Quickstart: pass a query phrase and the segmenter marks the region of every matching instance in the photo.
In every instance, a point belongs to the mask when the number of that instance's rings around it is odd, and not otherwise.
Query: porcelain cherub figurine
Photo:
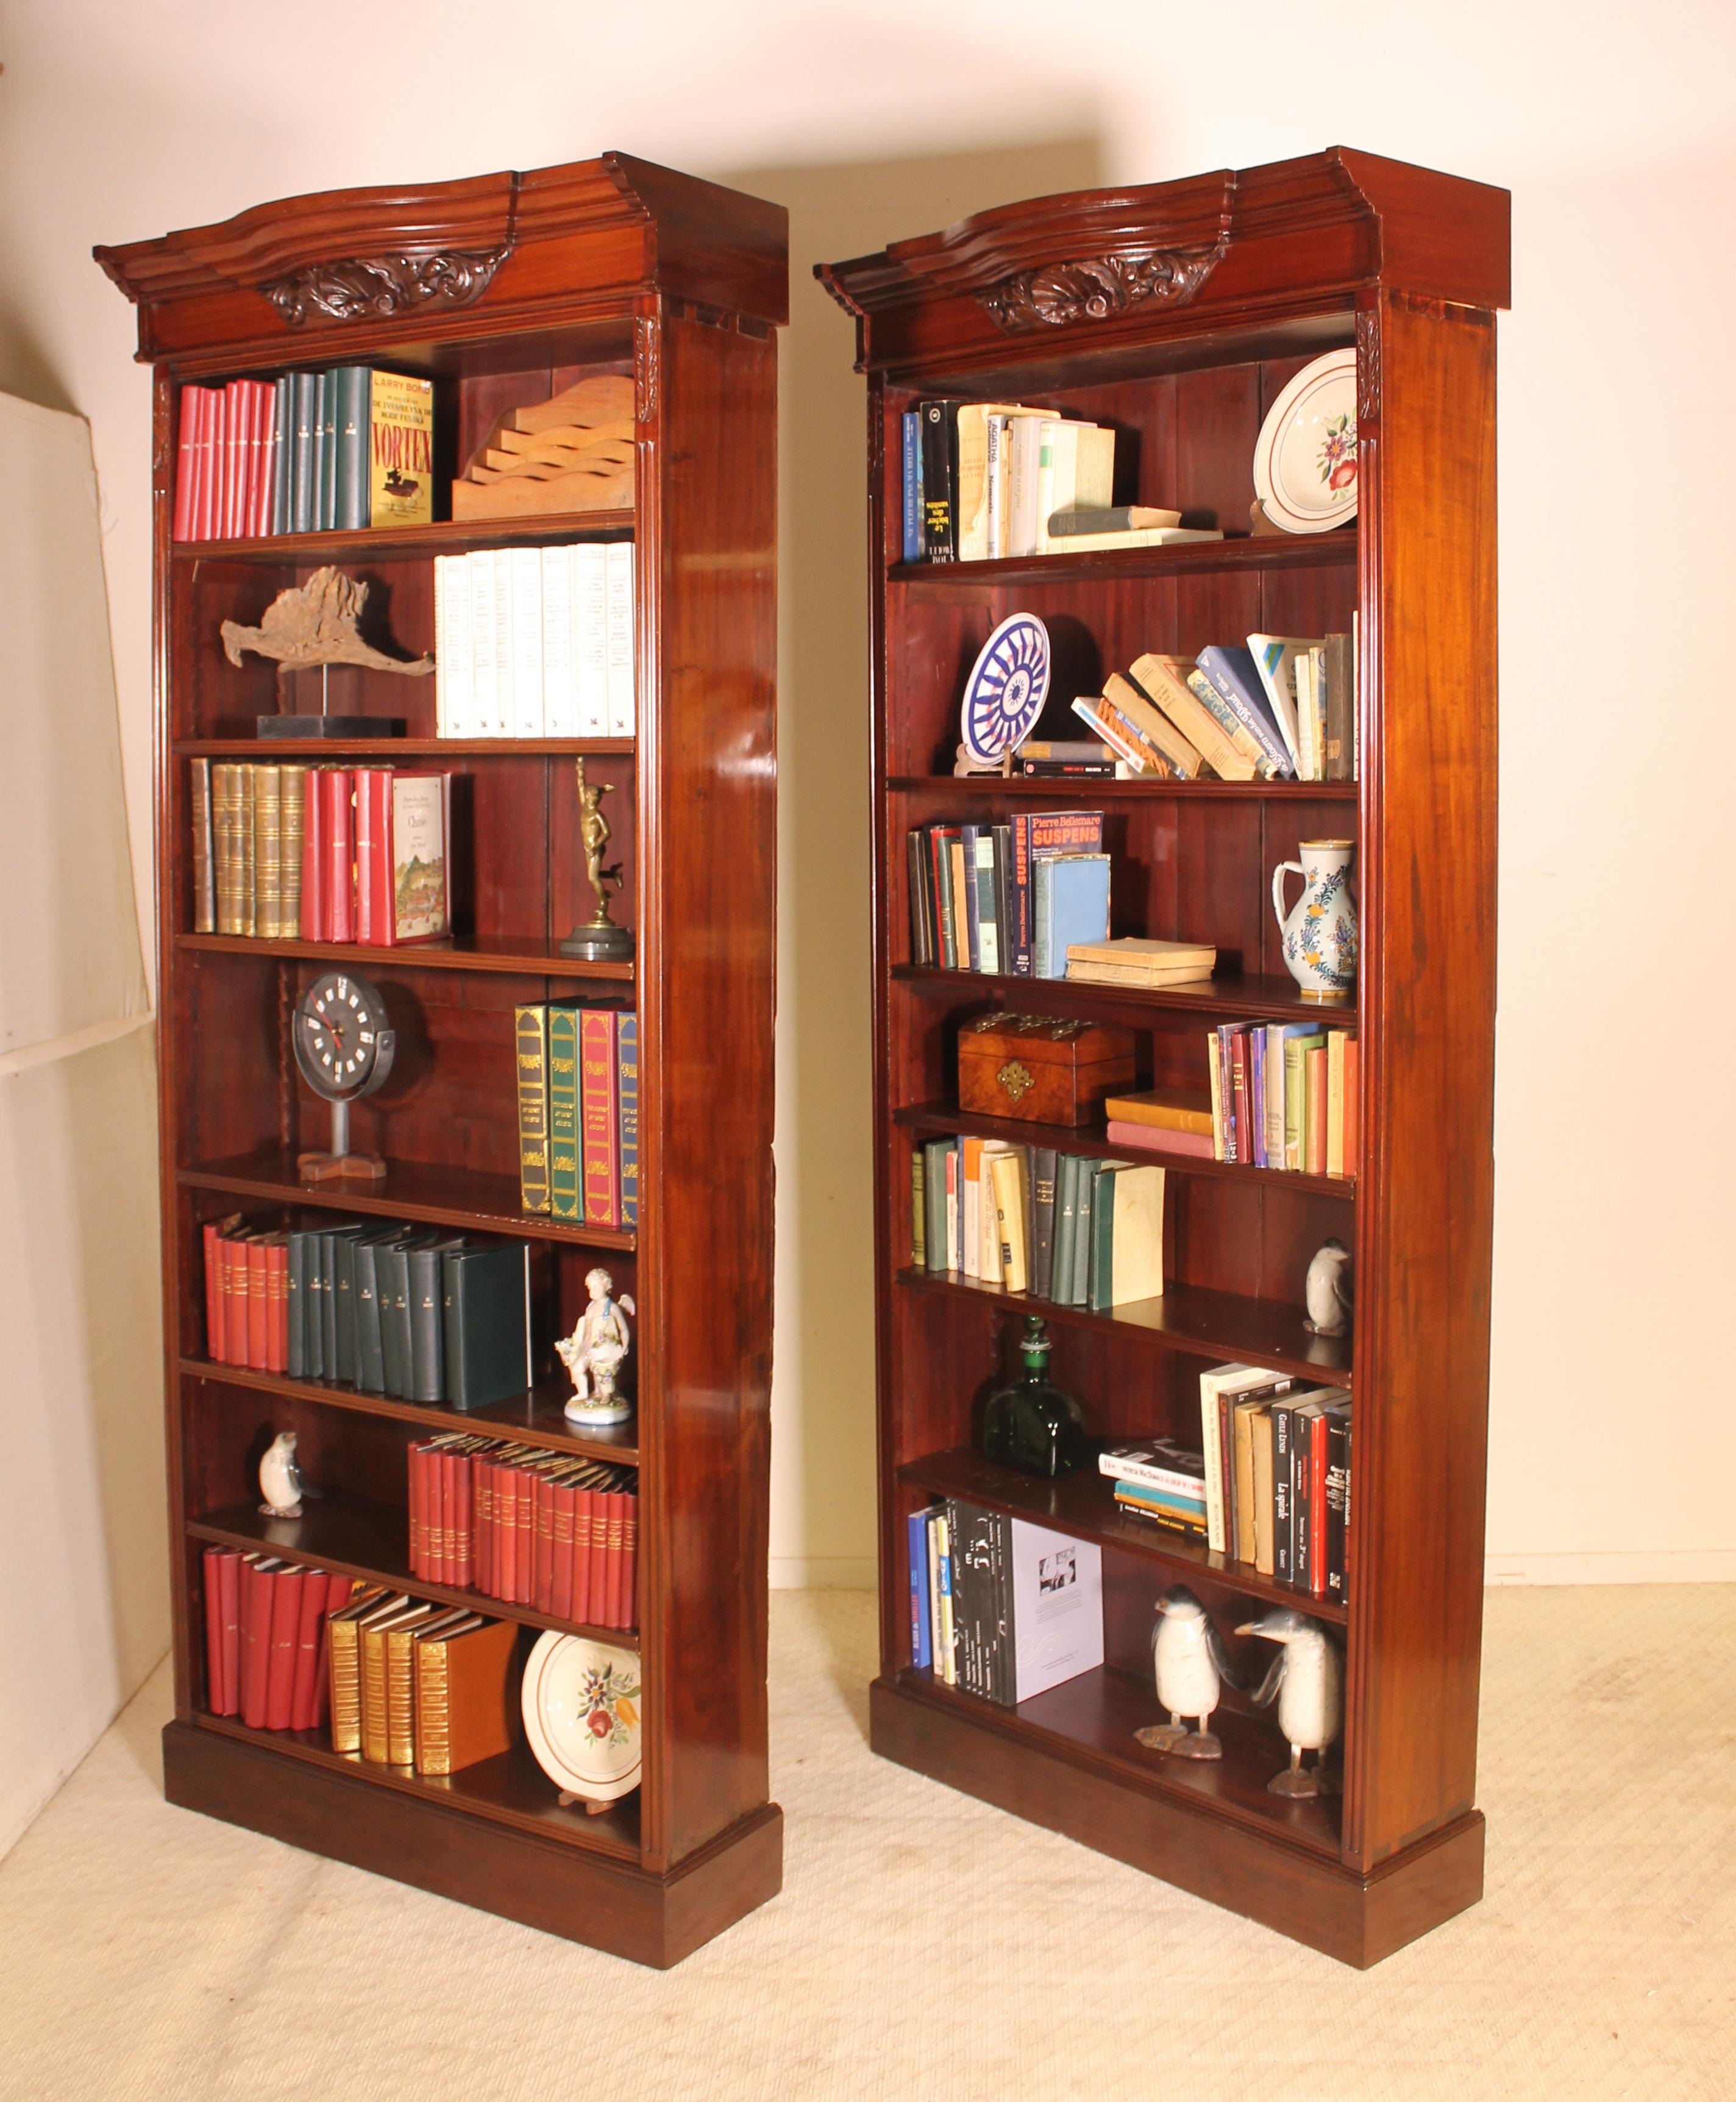
[[[564,1409],[567,1420],[581,1427],[603,1427],[626,1422],[631,1413],[630,1404],[616,1393],[615,1381],[631,1346],[627,1315],[637,1315],[634,1302],[630,1296],[612,1297],[612,1276],[600,1267],[590,1271],[586,1279],[589,1300],[570,1337],[556,1342],[556,1350],[574,1381],[575,1391]]]

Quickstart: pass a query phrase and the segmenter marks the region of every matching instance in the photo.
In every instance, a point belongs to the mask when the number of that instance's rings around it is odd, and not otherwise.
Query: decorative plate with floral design
[[[598,1802],[613,1801],[639,1785],[641,1778],[640,1665],[636,1653],[588,1639],[547,1631],[534,1645],[522,1678],[521,1708],[529,1746],[540,1767],[560,1790]]]
[[[992,765],[1024,741],[1036,725],[1048,694],[1051,665],[1050,638],[1043,622],[1034,614],[1018,612],[1000,623],[992,632],[976,659],[965,688],[961,714],[962,739],[970,757],[980,765]]]
[[[1300,534],[1326,531],[1355,517],[1358,506],[1356,352],[1348,346],[1315,359],[1292,379],[1274,402],[1259,432],[1253,465],[1256,492],[1269,520],[1286,531]]]

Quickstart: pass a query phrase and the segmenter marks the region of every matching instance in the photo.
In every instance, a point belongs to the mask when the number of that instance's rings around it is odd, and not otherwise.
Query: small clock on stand
[[[352,1152],[349,1146],[349,1106],[382,1086],[392,1068],[396,1041],[381,995],[368,981],[352,974],[332,972],[322,974],[302,995],[293,1018],[292,1035],[297,1066],[311,1087],[331,1103],[331,1145],[329,1152],[302,1152],[298,1163],[300,1179],[311,1182],[348,1179],[377,1181],[386,1176],[385,1162],[377,1155]]]

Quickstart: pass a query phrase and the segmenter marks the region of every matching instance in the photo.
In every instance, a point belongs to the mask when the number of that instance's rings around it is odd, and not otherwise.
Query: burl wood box
[[[1105,1096],[1134,1083],[1136,1070],[1132,1033],[1126,1028],[1056,1018],[996,1012],[964,1025],[959,1039],[959,1092],[960,1109],[966,1112],[1077,1128],[1092,1122]]]

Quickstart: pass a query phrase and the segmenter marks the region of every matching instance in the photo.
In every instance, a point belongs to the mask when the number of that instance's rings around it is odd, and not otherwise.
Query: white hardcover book
[[[984,1282],[999,1285],[1004,1282],[999,1210],[993,1176],[994,1160],[1013,1153],[1016,1148],[1004,1142],[985,1142],[982,1147],[979,1167],[977,1202],[977,1227],[979,1239],[976,1275]]]
[[[450,654],[448,569],[459,558],[436,555],[433,565],[435,628],[436,735],[443,739],[451,735],[449,721],[449,663]]]
[[[1211,1368],[1200,1375],[1202,1448],[1204,1461],[1208,1545],[1214,1552],[1229,1553],[1227,1516],[1223,1492],[1222,1457],[1218,1404],[1220,1395],[1233,1395],[1270,1381],[1273,1375],[1264,1368],[1232,1364]]]
[[[573,586],[572,548],[564,546],[541,550],[543,736],[551,738],[570,738],[578,735],[576,674],[572,634]]]
[[[1014,1518],[1008,1521],[1012,1536],[1010,1599],[1015,1701],[1019,1703],[1103,1665],[1102,1553],[1098,1546]]]
[[[608,735],[609,712],[605,549],[601,544],[579,544],[572,550],[574,564],[574,636],[578,673],[578,735],[584,738]]]
[[[1298,774],[1301,778],[1300,725],[1296,701],[1295,667],[1300,655],[1313,646],[1323,646],[1320,638],[1301,638],[1267,634],[1250,635],[1246,641]]]
[[[1313,730],[1314,712],[1312,660],[1308,652],[1300,654],[1293,667],[1297,719],[1297,773],[1300,780],[1312,781],[1318,778]]]
[[[510,555],[512,612],[513,712],[509,733],[518,738],[540,738],[544,734],[542,606],[542,551],[534,548],[513,548]]]
[[[510,738],[515,734],[516,712],[514,674],[516,657],[512,617],[512,564],[511,550],[497,550],[494,562],[495,696],[494,713],[490,734]]]
[[[1038,550],[1038,494],[1043,434],[1049,419],[1028,416],[1014,419],[1011,426],[1010,492],[1008,507],[1008,553],[1013,557],[1034,555]]]
[[[984,554],[986,559],[1001,559],[1008,551],[1005,543],[1007,437],[1010,419],[1003,415],[990,414],[985,419],[986,466],[985,532]]]
[[[1085,423],[1060,420],[1054,424],[1046,451],[1050,455],[1050,479],[1047,490],[1039,489],[1038,553],[1065,548],[1068,543],[1052,540],[1048,529],[1050,517],[1057,512],[1109,508],[1113,501],[1114,432]]]
[[[606,734],[611,737],[631,738],[636,734],[636,672],[634,576],[635,548],[632,541],[609,543],[605,551],[608,720]]]
[[[496,736],[498,680],[495,632],[497,601],[494,572],[498,557],[494,551],[480,550],[469,556],[471,590],[472,692],[473,697],[471,736],[480,738]]]
[[[446,661],[446,736],[457,739],[475,737],[474,669],[472,640],[472,556],[448,557],[445,634]]]

